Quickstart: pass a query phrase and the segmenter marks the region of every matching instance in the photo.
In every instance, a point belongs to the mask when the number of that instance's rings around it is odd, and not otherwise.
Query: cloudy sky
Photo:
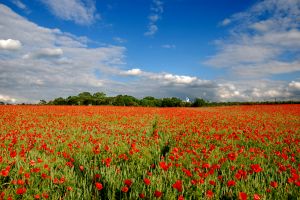
[[[102,91],[109,95],[128,94],[140,98],[145,96],[191,98],[199,97],[212,101],[249,101],[281,99],[286,100],[300,100],[300,0],[201,0],[80,0],[0,0],[0,101],[11,102],[37,102],[41,99],[49,100],[60,96],[65,97],[85,91],[93,92]]]

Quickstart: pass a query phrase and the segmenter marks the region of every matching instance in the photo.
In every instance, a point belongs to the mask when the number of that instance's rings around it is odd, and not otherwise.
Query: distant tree
[[[60,97],[55,99],[51,102],[53,105],[67,105],[67,102],[64,98]]]
[[[161,105],[161,100],[150,96],[147,96],[140,100],[140,104],[141,106],[150,107],[160,107]]]
[[[68,105],[80,105],[80,100],[78,96],[69,96],[66,100]]]
[[[95,105],[104,105],[105,103],[106,94],[102,92],[97,92],[93,94],[93,101]]]
[[[78,98],[80,99],[78,99],[80,103],[80,105],[88,105],[93,104],[93,95],[92,97],[91,93],[87,92],[83,92],[79,94],[78,93]]]
[[[201,98],[196,98],[193,103],[192,106],[195,107],[201,107],[206,105],[207,104],[205,100]]]
[[[139,104],[139,100],[132,96],[124,95],[119,95],[115,97],[114,97],[113,101],[113,105],[120,106],[138,106]]]
[[[161,107],[178,107],[182,106],[182,100],[175,97],[171,97],[173,98],[163,98],[161,103]]]
[[[0,104],[1,105],[5,105],[5,103],[1,101]]]
[[[41,105],[46,105],[48,103],[44,100],[40,100],[39,103]]]

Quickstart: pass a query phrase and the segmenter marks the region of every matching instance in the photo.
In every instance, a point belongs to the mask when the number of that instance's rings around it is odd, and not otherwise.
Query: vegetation
[[[107,97],[105,93],[101,92],[97,92],[93,94],[87,92],[83,92],[75,96],[70,96],[65,99],[61,97],[55,99],[48,102],[41,100],[39,104],[44,105],[48,104],[49,105],[103,105],[126,106],[133,106],[156,107],[192,107],[215,106],[240,105],[249,105],[272,104],[299,104],[300,101],[275,101],[253,102],[210,102],[205,100],[201,98],[196,98],[191,102],[187,102],[175,97],[167,98],[157,98],[150,96],[145,97],[141,99],[138,99],[132,96],[126,95],[118,95],[114,97]]]
[[[86,200],[105,200],[109,199],[132,200],[144,199],[171,200],[221,199],[242,200],[286,200],[299,199],[300,189],[300,150],[299,146],[300,136],[300,105],[211,107],[203,109],[128,107],[106,106],[0,106],[0,200],[13,199]],[[90,95],[83,95],[89,101]]]

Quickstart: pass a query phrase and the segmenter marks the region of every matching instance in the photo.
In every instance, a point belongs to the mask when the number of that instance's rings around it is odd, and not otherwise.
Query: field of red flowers
[[[0,199],[160,199],[297,199],[300,195],[300,105],[287,105],[261,106],[241,106],[206,108],[157,108],[121,107],[37,106],[0,106]]]

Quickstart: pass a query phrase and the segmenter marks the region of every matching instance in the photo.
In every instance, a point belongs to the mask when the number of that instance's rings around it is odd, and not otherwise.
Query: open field
[[[300,144],[300,105],[291,105],[261,106],[242,106],[207,108],[152,108],[132,107],[28,106],[0,106],[0,199],[140,199],[249,199],[297,199],[300,195]]]

